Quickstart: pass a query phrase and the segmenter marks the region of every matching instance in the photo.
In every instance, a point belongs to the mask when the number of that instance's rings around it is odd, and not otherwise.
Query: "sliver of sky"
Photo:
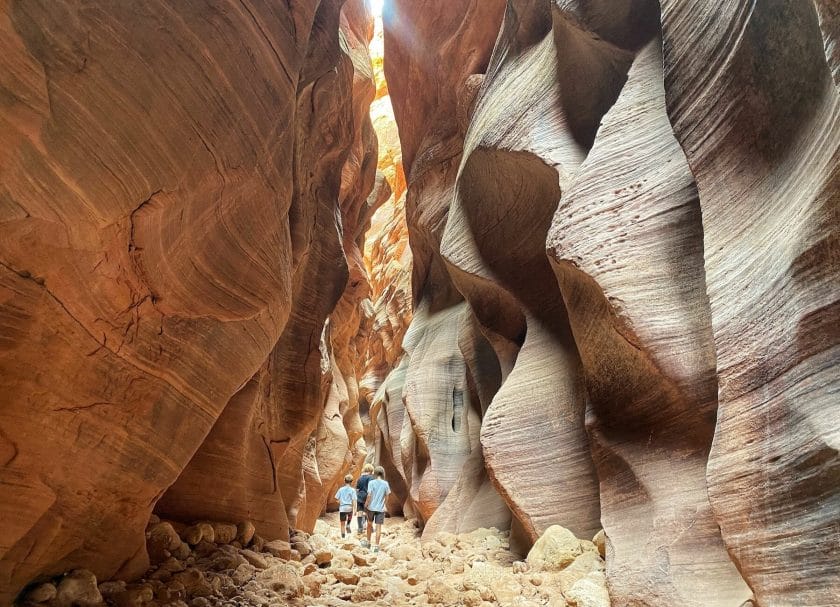
[[[381,17],[383,8],[384,0],[368,0],[369,5],[371,13],[376,17]]]

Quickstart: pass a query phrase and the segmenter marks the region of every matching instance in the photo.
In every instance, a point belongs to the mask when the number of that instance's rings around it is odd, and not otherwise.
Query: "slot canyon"
[[[0,607],[90,607],[465,606],[472,607],[840,607],[840,5],[837,0],[34,0],[0,0]],[[382,468],[390,487],[381,548],[339,533],[337,490],[367,464]]]

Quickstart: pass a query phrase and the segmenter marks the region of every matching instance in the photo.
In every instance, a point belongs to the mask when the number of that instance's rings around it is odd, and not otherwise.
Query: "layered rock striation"
[[[146,3],[8,2],[2,7],[2,155],[0,159],[0,327],[0,406],[2,467],[0,471],[0,602],[7,603],[29,580],[83,566],[101,579],[138,576],[148,565],[143,531],[153,507],[175,519],[253,520],[262,535],[288,539],[288,525],[312,526],[336,477],[360,457],[361,426],[356,405],[354,338],[359,327],[358,302],[366,297],[367,274],[361,256],[364,232],[381,196],[370,197],[376,177],[376,141],[367,112],[375,90],[367,49],[372,25],[363,0],[295,3]],[[336,440],[335,451],[317,453],[319,436]]]
[[[831,564],[840,510],[837,401],[840,281],[840,259],[837,254],[840,219],[840,92],[836,79],[836,55],[830,52],[839,30],[825,3],[774,2],[754,7],[737,5],[707,15],[686,2],[667,1],[662,12],[666,96],[669,116],[697,183],[702,214],[706,285],[717,364],[718,407],[714,438],[707,471],[709,497],[728,550],[762,605],[828,605],[837,601],[840,579]],[[695,28],[698,22],[711,33],[701,40]]]
[[[328,579],[335,599],[373,600],[422,580],[425,602],[456,602],[456,591],[422,562],[446,560],[471,602],[549,601],[539,584],[557,585],[570,604],[829,606],[840,593],[835,557],[840,509],[840,420],[837,413],[840,279],[840,104],[837,11],[829,0],[736,1],[716,8],[693,0],[388,1],[381,41],[365,0],[142,3],[10,0],[0,6],[0,572],[0,603],[10,603],[25,586],[27,600],[133,603],[265,591],[314,596]],[[312,531],[346,472],[356,473],[366,460],[384,465],[393,490],[388,507],[423,525],[423,551],[397,550],[386,558],[416,561],[391,590],[354,574],[355,554],[330,578],[317,572],[337,557]],[[502,544],[530,558],[506,573],[490,565]],[[143,584],[98,581],[140,577]]]
[[[507,507],[490,485],[485,471],[478,435],[488,396],[497,388],[484,386],[494,381],[495,360],[481,355],[490,347],[479,332],[471,310],[448,276],[440,250],[449,201],[452,195],[470,107],[493,46],[503,10],[502,1],[439,3],[433,20],[419,3],[396,1],[385,6],[385,69],[400,139],[407,184],[405,210],[412,255],[411,293],[415,304],[412,324],[403,341],[404,358],[372,398],[371,423],[377,430],[380,460],[396,479],[397,507],[429,523],[427,532],[456,531],[462,526],[458,510],[467,514],[467,527],[487,516],[486,525],[508,526],[510,517]],[[449,505],[441,506],[450,495]]]
[[[829,562],[838,522],[837,417],[829,401],[837,385],[838,213],[837,13],[824,2],[735,3],[720,12],[685,0],[619,2],[607,8],[602,2],[535,0],[498,6],[450,3],[433,13],[396,1],[386,25],[386,63],[408,174],[407,211],[413,252],[415,315],[405,341],[406,356],[380,390],[380,457],[399,478],[399,498],[433,529],[465,531],[476,524],[468,495],[477,495],[484,478],[512,515],[512,541],[528,545],[555,523],[582,535],[605,528],[608,584],[613,605],[739,605],[752,597],[760,605],[830,605],[840,583]],[[463,420],[480,443],[448,427],[461,384],[468,387],[471,415]],[[485,29],[495,9],[505,11],[492,45]],[[418,119],[434,101],[444,108],[433,120]],[[411,45],[399,43],[407,22],[413,22]],[[446,63],[428,59],[443,48],[452,55]],[[448,88],[415,87],[419,78]],[[485,503],[485,519],[499,511]],[[469,365],[471,352],[485,363]]]

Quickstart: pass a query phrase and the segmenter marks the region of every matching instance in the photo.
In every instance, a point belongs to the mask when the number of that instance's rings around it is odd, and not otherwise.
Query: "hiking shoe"
[[[366,540],[362,539],[364,540],[361,540],[360,545],[365,548],[366,548],[370,547],[370,543]]]
[[[379,546],[375,545],[374,547],[373,545],[372,551],[374,554],[379,552]]]

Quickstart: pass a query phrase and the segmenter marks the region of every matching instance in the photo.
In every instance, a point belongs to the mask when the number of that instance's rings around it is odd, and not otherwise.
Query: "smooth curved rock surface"
[[[80,579],[130,578],[186,546],[152,509],[183,522],[212,520],[184,530],[202,554],[239,524],[276,554],[291,556],[290,527],[311,532],[345,473],[368,461],[382,464],[393,489],[387,508],[425,524],[426,555],[462,568],[470,583],[499,569],[450,559],[449,536],[492,525],[511,533],[469,536],[491,554],[502,539],[521,554],[555,523],[584,538],[604,527],[606,569],[591,542],[568,539],[577,557],[557,572],[522,572],[487,582],[500,602],[527,602],[521,591],[557,579],[568,603],[621,605],[829,606],[840,593],[836,562],[840,501],[840,440],[837,408],[840,310],[840,120],[838,8],[833,0],[740,0],[715,6],[695,0],[388,1],[382,42],[363,0],[105,3],[100,0],[5,0],[0,11],[0,604],[10,603],[22,586],[53,593]],[[455,591],[422,566],[426,595],[455,600]],[[370,42],[386,48],[388,84],[371,67]],[[477,605],[483,594],[472,589],[463,598]],[[297,590],[321,591],[315,577]],[[398,128],[387,122],[392,100]]]
[[[828,605],[836,602],[840,587],[834,557],[840,508],[840,441],[836,402],[840,336],[838,239],[840,183],[840,96],[827,63],[817,13],[812,2],[734,3],[719,11],[703,11],[693,2],[663,1],[664,66],[668,114],[698,185],[703,221],[705,269],[717,363],[719,409],[707,474],[709,496],[728,549],[761,605]]]
[[[186,517],[254,518],[266,534],[285,534],[284,508],[294,516],[298,484],[280,501],[277,461],[294,465],[294,442],[315,429],[323,402],[311,413],[287,404],[285,414],[275,407],[301,397],[294,373],[306,373],[320,387],[319,329],[343,291],[348,269],[339,233],[342,215],[360,217],[362,210],[338,204],[342,180],[357,181],[362,200],[373,185],[375,162],[358,178],[341,172],[355,144],[353,114],[367,117],[353,93],[354,59],[338,45],[341,2],[298,3],[292,8],[269,3],[79,3],[69,2],[10,2],[3,5],[0,86],[3,90],[0,214],[0,323],[4,328],[0,365],[3,468],[0,567],[0,602],[6,602],[33,577],[85,566],[101,579],[141,574],[147,563],[143,530],[158,497],[186,470],[161,506]],[[221,481],[208,500],[208,470]],[[331,276],[322,285],[312,285],[311,275]],[[308,347],[316,361],[298,355]]]
[[[657,2],[540,1],[509,3],[487,69],[463,79],[455,114],[464,141],[412,130],[410,116],[423,116],[428,90],[409,100],[399,89],[424,70],[392,69],[395,111],[407,144],[409,232],[420,260],[414,273],[416,307],[440,310],[464,297],[497,359],[501,384],[490,391],[491,406],[483,413],[481,435],[487,470],[515,514],[514,527],[532,541],[546,525],[557,521],[581,535],[604,524],[609,538],[607,572],[614,604],[741,604],[751,599],[760,604],[830,604],[838,582],[828,563],[837,520],[837,423],[830,404],[838,358],[836,234],[838,223],[837,11],[829,1],[735,3],[718,12],[691,0],[668,0]],[[420,35],[413,62],[398,54],[394,66],[422,66],[427,52]],[[448,165],[431,162],[436,157],[460,159],[453,191]],[[420,454],[423,469],[435,468],[435,454]],[[453,515],[441,505],[428,523]],[[793,571],[816,584],[792,582]],[[446,65],[457,75],[463,60]],[[540,457],[556,468],[546,475]]]
[[[597,484],[584,425],[585,396],[579,361],[562,300],[545,255],[545,240],[551,218],[565,185],[588,151],[578,139],[598,126],[587,103],[584,114],[564,90],[572,82],[557,78],[562,54],[558,40],[576,44],[578,35],[561,22],[556,32],[551,26],[552,7],[547,2],[531,2],[509,8],[472,119],[441,251],[454,269],[453,278],[474,309],[501,363],[503,381],[487,412],[481,434],[488,470],[532,543],[550,524],[561,523],[578,535],[591,536],[600,526]],[[594,81],[603,87],[591,93],[592,99],[606,99],[621,81],[620,62],[603,53],[589,67]]]
[[[385,380],[391,387],[374,397],[371,416],[376,408],[380,428],[388,430],[381,440],[390,447],[385,460],[397,471],[409,497],[402,504],[423,520],[430,518],[462,476],[462,469],[471,457],[470,471],[480,450],[477,439],[483,407],[470,399],[464,355],[459,349],[459,328],[471,315],[460,294],[452,286],[439,249],[460,156],[466,124],[477,86],[488,61],[505,3],[467,0],[439,4],[433,15],[421,4],[404,0],[389,2],[384,15],[386,60],[384,65],[399,133],[407,183],[405,210],[408,230],[411,235],[413,320],[402,344],[406,354],[400,374],[405,373],[398,402],[390,378]],[[470,501],[478,487],[465,488],[461,499]]]
[[[660,39],[656,38],[637,55],[618,100],[603,119],[593,146],[556,211],[548,239],[548,249],[566,306],[585,372],[589,406],[587,423],[600,482],[601,518],[612,548],[606,565],[613,605],[739,605],[751,595],[725,549],[707,497],[705,471],[717,407],[714,347],[703,263],[703,233],[698,194],[685,157],[673,135],[666,112]]]
[[[485,71],[506,4],[501,0],[457,0],[435,3],[434,9],[412,0],[392,0],[386,4],[383,16],[387,60],[384,66],[398,127],[407,184],[406,213],[411,239],[413,262],[412,294],[416,303],[423,296],[425,288],[443,280],[445,273],[437,269],[439,246],[463,143],[465,111],[475,93],[474,80]],[[441,273],[430,277],[431,272]]]
[[[290,318],[264,369],[262,396],[246,425],[228,426],[223,416],[213,429],[219,440],[205,442],[175,485],[167,491],[157,508],[162,515],[184,519],[194,517],[231,520],[244,509],[266,537],[288,539],[288,521],[299,528],[311,530],[335,479],[346,471],[344,461],[351,444],[342,418],[351,399],[344,374],[353,371],[351,359],[340,368],[338,358],[351,357],[349,339],[358,329],[357,300],[366,297],[366,282],[356,239],[372,210],[367,205],[375,174],[375,140],[366,110],[374,94],[366,43],[369,39],[368,16],[361,1],[347,3],[340,15],[336,5],[320,4],[310,42],[309,67],[299,85],[297,116],[300,120],[296,140],[297,164],[312,168],[295,182],[296,194],[292,210],[298,237],[309,243],[293,276],[293,302]],[[205,483],[208,475],[222,475],[231,491],[241,484],[240,479],[259,473],[261,484],[252,487],[243,501],[237,493],[227,517],[216,488]],[[242,442],[241,436],[254,435],[263,449],[252,449],[247,456],[220,456],[219,451]],[[337,48],[339,30],[348,50],[336,55],[336,70],[323,60],[326,50]],[[320,437],[324,450],[320,459],[314,447]],[[267,501],[272,506],[262,511],[257,504]],[[350,99],[353,103],[335,104],[340,98]],[[330,316],[329,330],[323,329]],[[312,146],[317,140],[325,147]]]

